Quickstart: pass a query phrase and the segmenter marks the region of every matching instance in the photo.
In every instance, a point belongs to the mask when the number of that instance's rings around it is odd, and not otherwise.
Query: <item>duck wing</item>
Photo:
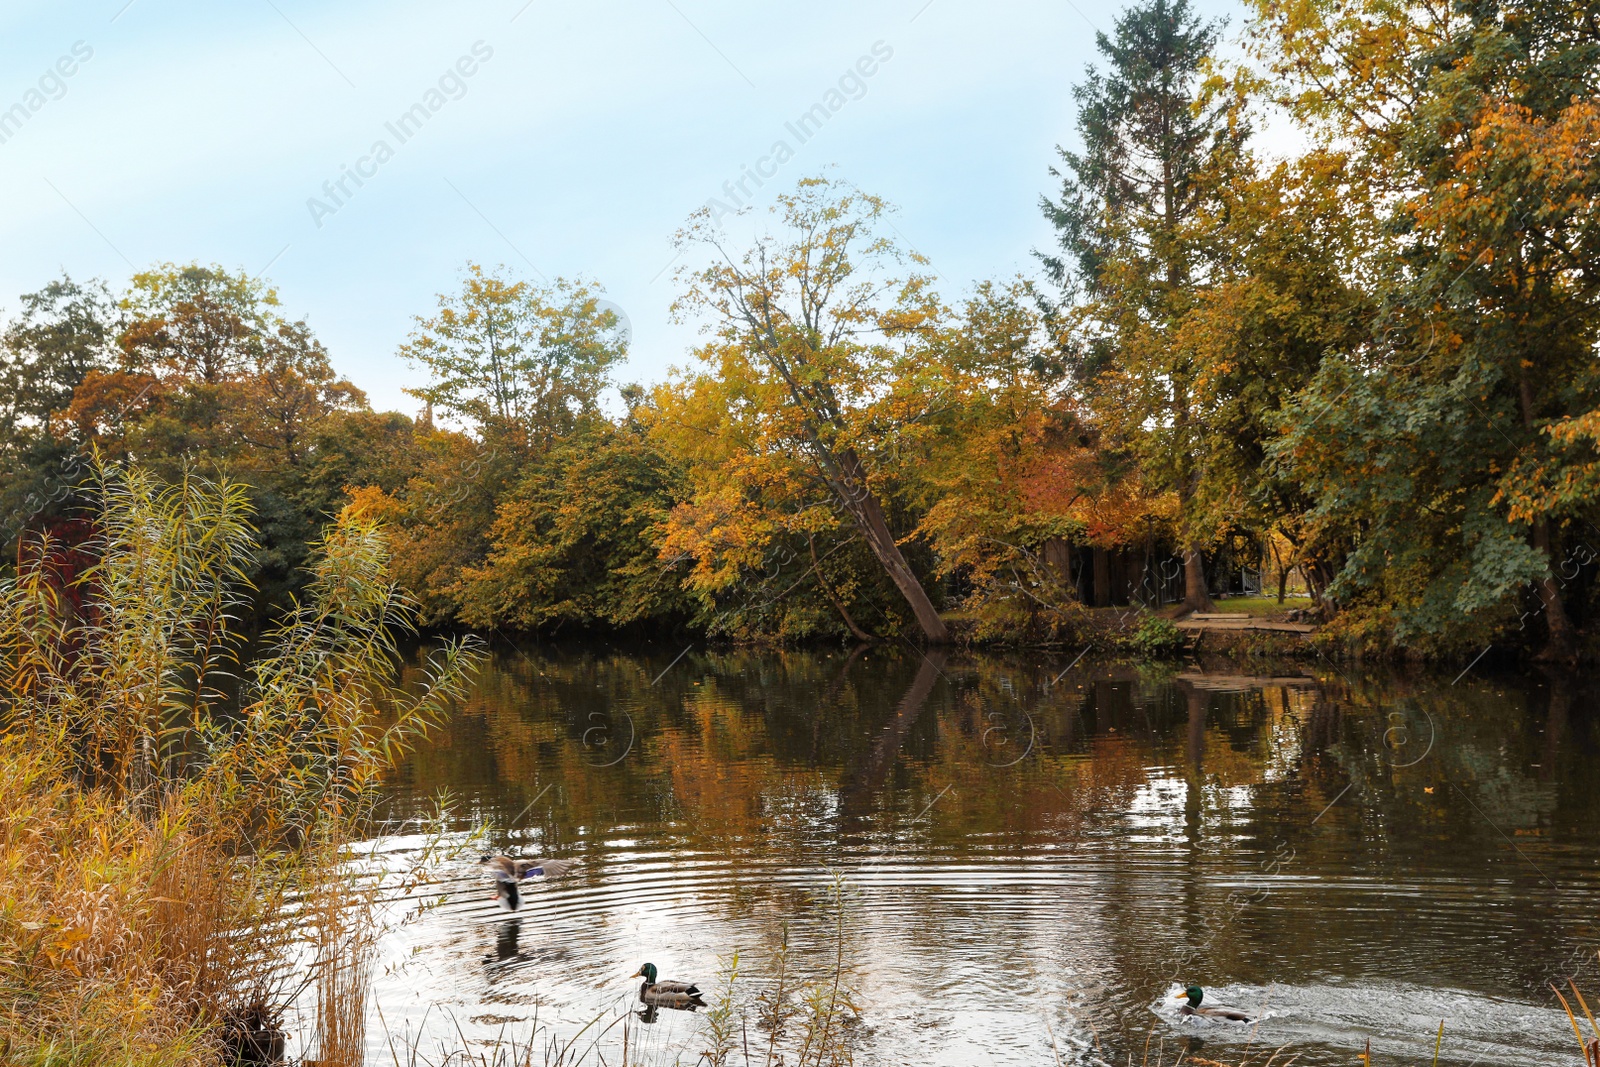
[[[538,859],[514,861],[515,878],[524,879],[541,875],[550,878],[563,876],[578,864],[578,860]]]
[[[657,991],[667,993],[684,993],[693,996],[699,995],[700,991],[696,984],[690,982],[674,981],[667,980],[655,983],[652,988]]]
[[[706,1003],[700,996],[683,991],[670,991],[662,989],[661,984],[641,989],[640,1000],[647,1005],[683,1010],[693,1010],[698,1007],[705,1007]]]
[[[483,862],[483,865],[497,882],[515,882],[518,877],[517,864],[504,855],[497,855]]]
[[[1224,1007],[1200,1008],[1196,1014],[1208,1017],[1213,1017],[1248,1023],[1253,1021],[1251,1017],[1238,1010]]]

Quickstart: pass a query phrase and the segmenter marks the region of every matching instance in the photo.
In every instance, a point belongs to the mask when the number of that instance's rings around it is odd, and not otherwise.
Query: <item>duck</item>
[[[698,1007],[707,1007],[706,1002],[701,998],[699,989],[694,983],[677,981],[659,981],[657,967],[646,961],[632,977],[644,977],[639,994],[640,1001],[651,1008],[662,1007],[693,1011]]]
[[[1251,1017],[1235,1009],[1215,1006],[1209,1007],[1201,1007],[1204,996],[1204,990],[1199,985],[1189,985],[1184,992],[1176,995],[1173,999],[1188,1000],[1180,1010],[1180,1014],[1186,1016],[1199,1016],[1225,1019],[1247,1023],[1253,1021]]]
[[[503,910],[518,911],[522,903],[520,881],[540,875],[551,878],[563,876],[578,864],[577,860],[538,859],[514,859],[500,854],[484,853],[477,862],[479,866],[486,868],[495,880],[497,898]]]

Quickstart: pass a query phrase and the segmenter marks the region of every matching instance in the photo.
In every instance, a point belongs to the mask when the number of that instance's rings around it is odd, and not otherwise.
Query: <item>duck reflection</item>
[[[484,957],[484,962],[489,965],[503,965],[531,960],[531,956],[520,949],[520,935],[522,927],[522,919],[513,919],[501,924],[496,935],[495,951],[493,955]]]

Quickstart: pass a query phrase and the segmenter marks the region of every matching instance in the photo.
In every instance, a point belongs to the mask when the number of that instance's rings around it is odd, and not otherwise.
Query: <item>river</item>
[[[736,994],[747,1007],[765,990],[783,944],[796,978],[842,972],[858,1008],[848,1030],[858,1063],[1118,1063],[1182,1049],[1229,1063],[1285,1045],[1306,1065],[1351,1064],[1370,1040],[1374,1063],[1429,1062],[1443,1021],[1442,1065],[1579,1062],[1571,1029],[1547,982],[1576,971],[1596,998],[1600,910],[1600,732],[1596,689],[1571,675],[1452,675],[1301,664],[1145,666],[1046,653],[993,656],[892,646],[827,652],[501,645],[449,726],[415,752],[385,786],[385,832],[366,845],[370,863],[394,873],[415,867],[425,847],[446,849],[424,883],[395,881],[384,906],[372,1062],[392,1062],[387,1043],[410,1041],[436,1062],[449,1045],[537,1033],[542,1048],[626,1019],[634,1055],[694,1063],[705,1042],[705,1013],[632,1016],[641,962],[712,991],[731,953],[740,953]],[[473,859],[477,829],[495,851],[581,860],[572,876],[530,884],[517,914],[503,912]],[[1188,983],[1258,1018],[1253,1025],[1181,1018],[1171,996]],[[425,838],[411,821],[433,810],[443,789],[452,812],[440,836]]]

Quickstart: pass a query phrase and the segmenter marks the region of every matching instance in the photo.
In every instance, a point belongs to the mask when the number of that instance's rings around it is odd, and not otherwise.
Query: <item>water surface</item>
[[[1299,665],[1266,669],[1222,663],[1151,669],[1048,654],[993,657],[897,649],[785,652],[502,646],[447,730],[420,749],[389,782],[385,814],[398,822],[428,811],[443,788],[453,797],[452,841],[487,823],[493,849],[582,860],[578,875],[530,887],[520,914],[500,912],[486,880],[463,858],[436,865],[436,883],[393,891],[376,990],[387,1032],[475,1042],[507,1032],[558,1040],[631,1011],[640,962],[711,987],[723,958],[738,950],[748,999],[785,937],[796,972],[829,974],[840,952],[858,996],[857,1063],[1122,1062],[1149,1044],[1234,1061],[1248,1050],[1290,1045],[1307,1065],[1348,1064],[1370,1039],[1376,1063],[1427,1061],[1444,1020],[1443,1065],[1576,1062],[1572,1033],[1546,983],[1581,970],[1595,995],[1600,862],[1596,692],[1569,676],[1451,677]],[[648,1025],[628,1016],[634,1048],[696,1060],[704,1016],[665,1012]],[[1205,985],[1210,998],[1263,1016],[1255,1026],[1180,1021],[1169,996],[1188,981]],[[414,862],[422,839],[399,831],[372,842],[375,858],[395,870]]]

